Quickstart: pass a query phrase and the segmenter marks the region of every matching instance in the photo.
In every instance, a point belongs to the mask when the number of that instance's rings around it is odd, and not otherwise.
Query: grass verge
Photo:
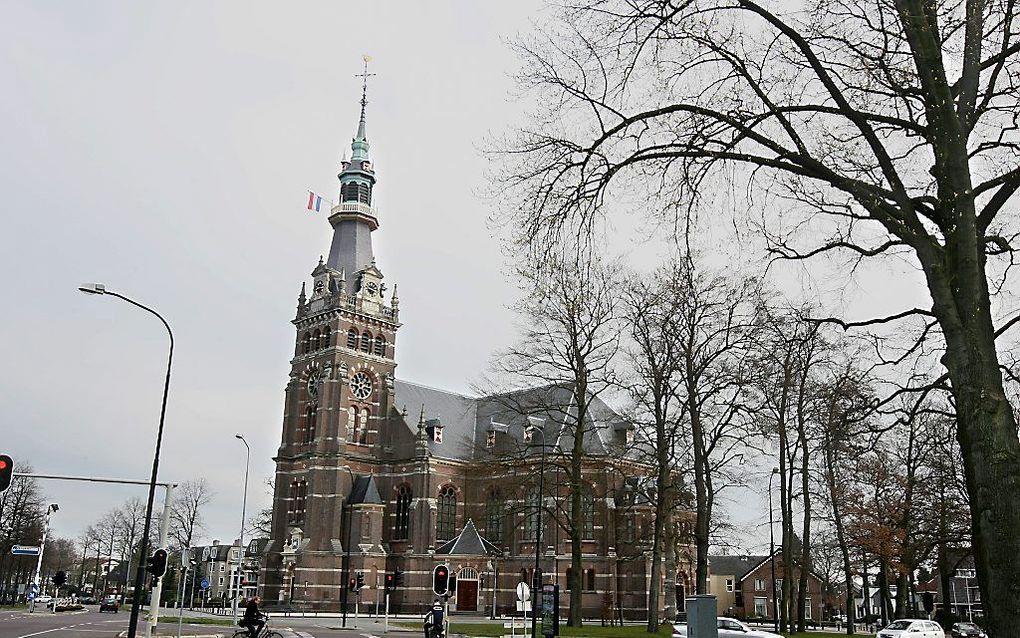
[[[226,626],[231,626],[234,624],[232,619],[201,617],[192,617],[184,616],[182,622],[185,624]],[[158,623],[172,623],[176,624],[178,621],[178,616],[159,616]]]
[[[581,638],[643,638],[649,636],[644,626],[605,627],[598,624],[587,625],[580,627],[570,627],[560,622],[560,635],[564,637]],[[474,637],[495,638],[510,633],[510,629],[504,629],[501,623],[463,623],[453,622],[450,626],[450,633]],[[669,637],[672,633],[670,625],[663,624],[656,635],[662,637]],[[421,629],[420,623],[396,623],[400,626],[413,629]]]

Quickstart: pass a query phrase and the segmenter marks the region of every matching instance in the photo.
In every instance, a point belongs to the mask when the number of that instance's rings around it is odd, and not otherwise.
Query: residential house
[[[775,568],[776,582],[772,583],[772,562],[768,555],[721,556],[709,556],[709,593],[717,597],[717,612],[719,616],[728,616],[743,619],[773,619],[775,615],[775,604],[782,605],[782,581],[787,575],[779,550],[775,555]],[[821,620],[827,604],[822,578],[810,571],[807,578],[808,588],[805,611],[808,620]],[[790,578],[799,579],[799,569],[792,569]],[[779,592],[774,599],[774,589]]]

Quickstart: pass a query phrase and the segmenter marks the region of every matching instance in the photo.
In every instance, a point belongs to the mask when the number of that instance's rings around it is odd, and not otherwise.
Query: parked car
[[[99,611],[100,613],[106,611],[112,611],[118,614],[120,604],[116,596],[106,596],[100,604]]]
[[[932,621],[924,620],[902,619],[904,620],[896,620],[876,634],[877,638],[945,638],[944,631],[938,623]]]
[[[952,638],[987,638],[987,634],[977,625],[971,622],[960,622],[954,624],[951,629],[951,634]]]
[[[730,618],[717,618],[718,633],[720,638],[783,638],[777,634],[752,628],[748,625],[738,620]],[[673,638],[687,638],[687,624],[674,624],[672,634]]]
[[[53,599],[51,596],[44,594],[35,597],[35,603],[38,605],[48,605]]]

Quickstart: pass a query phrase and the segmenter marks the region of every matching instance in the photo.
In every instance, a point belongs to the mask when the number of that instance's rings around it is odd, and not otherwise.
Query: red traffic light
[[[0,494],[7,490],[11,484],[13,479],[13,475],[14,463],[12,458],[7,455],[0,455]]]
[[[433,590],[435,594],[441,596],[445,595],[449,592],[450,576],[448,567],[445,565],[439,565],[434,568],[433,577]]]

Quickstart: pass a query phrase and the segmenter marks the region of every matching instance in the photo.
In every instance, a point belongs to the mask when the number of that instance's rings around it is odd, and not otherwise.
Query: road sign
[[[530,588],[525,582],[521,582],[517,585],[516,592],[517,596],[519,600],[524,601],[530,599]]]
[[[200,583],[202,589],[208,589],[209,585],[209,580],[205,578],[204,577]]]
[[[38,556],[40,552],[40,546],[31,546],[13,545],[11,551],[12,555]]]

